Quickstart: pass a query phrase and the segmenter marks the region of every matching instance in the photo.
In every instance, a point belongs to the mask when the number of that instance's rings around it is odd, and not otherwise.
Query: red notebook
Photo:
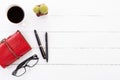
[[[11,64],[25,54],[30,50],[31,50],[31,47],[30,46],[23,36],[19,30],[18,31],[6,39],[2,40],[0,44],[0,65],[4,68],[5,68]]]

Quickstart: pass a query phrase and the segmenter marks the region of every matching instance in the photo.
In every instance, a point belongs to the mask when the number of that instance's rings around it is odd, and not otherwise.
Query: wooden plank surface
[[[20,30],[32,47],[32,50],[28,53],[22,57],[6,69],[0,68],[0,79],[3,80],[27,80],[25,79],[31,80],[35,79],[48,80],[72,80],[76,79],[81,80],[79,79],[86,80],[120,80],[119,73],[120,75],[120,14],[120,9],[119,0],[99,0],[101,1],[95,0],[53,0],[47,1],[49,0],[31,0],[27,1],[23,0],[13,0],[5,1],[5,0],[0,2],[0,39],[6,38],[17,30]],[[18,78],[11,75],[12,72],[20,62],[21,62],[32,55],[32,54],[36,54],[39,56],[40,60],[38,64],[33,68],[27,68],[27,70],[26,74]],[[8,20],[6,16],[6,12],[10,5],[13,5],[11,4],[16,4],[20,6],[24,9],[25,13],[25,17],[23,22],[20,24],[14,25],[16,24],[11,24]],[[49,62],[47,63],[43,60],[39,51],[37,43],[33,31],[36,28],[44,46],[45,39],[44,38],[45,32],[48,32],[49,36]],[[45,3],[48,5],[49,9],[49,14],[46,16],[40,17],[36,17],[32,10],[35,5],[39,4],[41,3]]]

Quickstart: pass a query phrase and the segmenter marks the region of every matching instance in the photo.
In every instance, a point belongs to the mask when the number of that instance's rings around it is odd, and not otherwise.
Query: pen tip
[[[46,62],[48,62],[48,59],[46,59]]]
[[[46,33],[45,31],[45,35],[48,35],[47,31]]]
[[[36,31],[35,29],[34,32]]]

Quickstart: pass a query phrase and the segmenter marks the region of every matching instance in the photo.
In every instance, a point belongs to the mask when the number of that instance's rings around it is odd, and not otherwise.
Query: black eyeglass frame
[[[35,54],[32,56],[20,63],[12,73],[12,75],[16,76],[17,77],[21,76],[25,73],[26,73],[26,67],[30,67],[29,68],[33,67],[38,63],[39,59],[37,55]],[[16,75],[18,70],[22,68],[24,68],[25,69],[24,73],[23,73],[20,75]],[[37,60],[37,61],[34,65],[30,66],[27,64],[32,60]]]

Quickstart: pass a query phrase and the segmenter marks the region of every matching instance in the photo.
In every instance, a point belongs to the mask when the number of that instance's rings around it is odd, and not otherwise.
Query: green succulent
[[[40,12],[40,7],[39,6],[35,6],[33,9],[33,10],[36,14]]]
[[[45,4],[41,4],[39,8],[39,9],[42,15],[43,14],[47,14],[48,12],[48,8]]]

